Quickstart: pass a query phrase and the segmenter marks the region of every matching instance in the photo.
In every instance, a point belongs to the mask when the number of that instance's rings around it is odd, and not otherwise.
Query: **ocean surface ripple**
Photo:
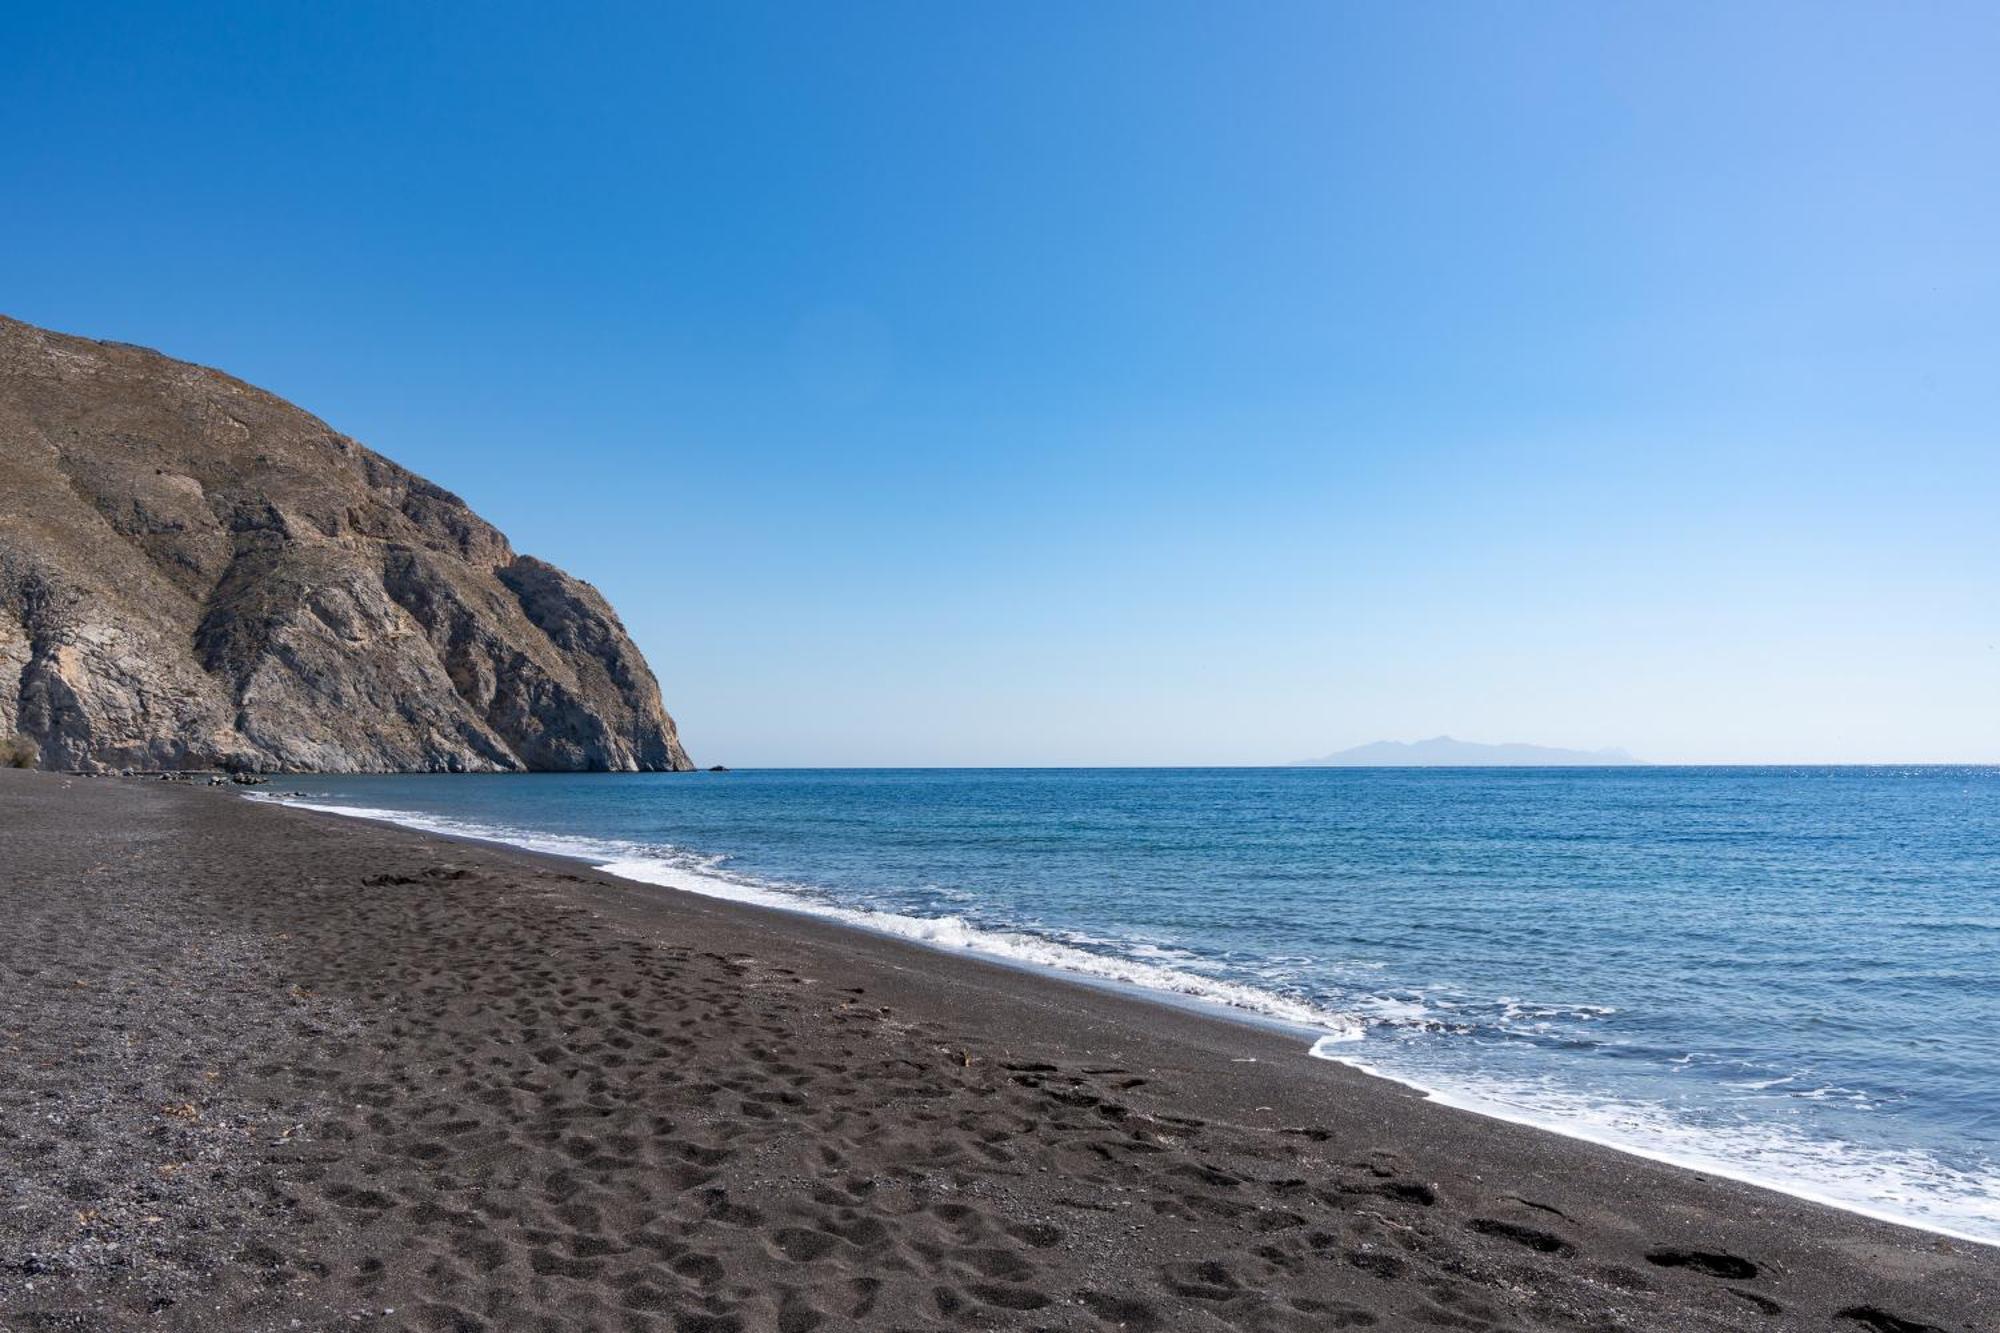
[[[2000,1245],[2000,767],[1459,770],[763,770],[727,774],[315,777],[272,784],[298,803],[573,856],[632,880],[800,911],[923,942],[1070,973],[1298,1029],[1303,1049],[1406,1082],[1449,1103],[1938,1231]]]

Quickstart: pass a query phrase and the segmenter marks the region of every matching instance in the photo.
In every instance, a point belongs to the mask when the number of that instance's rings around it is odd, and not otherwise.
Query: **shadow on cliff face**
[[[338,434],[299,408],[223,374],[132,347],[58,335],[0,317],[0,734],[19,730],[51,769],[222,767],[237,771],[691,770],[650,667],[595,588],[513,548],[455,495]]]

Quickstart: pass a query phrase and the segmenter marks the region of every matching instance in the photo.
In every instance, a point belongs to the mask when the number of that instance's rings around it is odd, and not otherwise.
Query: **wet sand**
[[[153,781],[0,774],[0,1329],[804,1330],[997,1328],[1091,1330],[1557,1329],[1972,1330],[2000,1328],[2000,1253],[1438,1106],[1399,1086],[1308,1057],[1296,1037],[798,917],[620,882],[577,865]]]

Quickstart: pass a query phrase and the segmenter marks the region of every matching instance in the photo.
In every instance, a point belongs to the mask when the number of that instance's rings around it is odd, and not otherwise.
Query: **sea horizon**
[[[1458,1107],[1983,1244],[2000,1244],[2000,1132],[1979,1111],[1986,1079],[2000,1077],[2000,1048],[1976,1035],[1992,1002],[1975,969],[1991,922],[1976,905],[2000,831],[2000,767],[1989,765],[1640,765],[1328,768],[1297,766],[730,769],[747,783],[702,783],[692,776],[543,775],[523,785],[493,775],[296,777],[308,794],[269,798],[572,857],[625,879],[796,912],[1292,1029],[1307,1052],[1390,1078]],[[1876,956],[1848,959],[1842,951],[1858,929],[1870,930]],[[1232,912],[1216,917],[1213,884],[1229,885]],[[1964,960],[1957,974],[1932,966],[1939,956]]]
[[[2000,1311],[2000,453],[1999,174],[1978,169],[2000,111],[2000,6],[1215,4],[207,5],[20,6],[0,55],[10,191],[0,293],[0,1329],[401,1329],[473,1333],[1585,1331],[1975,1333]]]
[[[1686,769],[1752,769],[1791,770],[1840,769],[2000,769],[2000,760],[1976,761],[1899,760],[1895,761],[1809,761],[1645,762],[1611,764],[1485,764],[1326,765],[1315,762],[1128,764],[724,764],[702,765],[665,776],[694,777],[721,772],[1131,772],[1267,771],[1320,768],[1343,771],[1478,771]],[[642,777],[661,775],[626,771],[530,769],[461,772],[421,771],[306,770],[272,770],[258,775],[272,781],[325,777],[523,778]]]

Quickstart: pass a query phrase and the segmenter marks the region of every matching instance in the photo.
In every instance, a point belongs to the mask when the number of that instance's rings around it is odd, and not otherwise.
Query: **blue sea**
[[[1422,1089],[1449,1103],[1963,1237],[2000,1244],[2000,767],[742,771],[718,774],[281,778],[302,803],[567,854],[635,880],[798,911],[1231,1012],[1297,1032],[1300,1054],[1347,1062]]]

